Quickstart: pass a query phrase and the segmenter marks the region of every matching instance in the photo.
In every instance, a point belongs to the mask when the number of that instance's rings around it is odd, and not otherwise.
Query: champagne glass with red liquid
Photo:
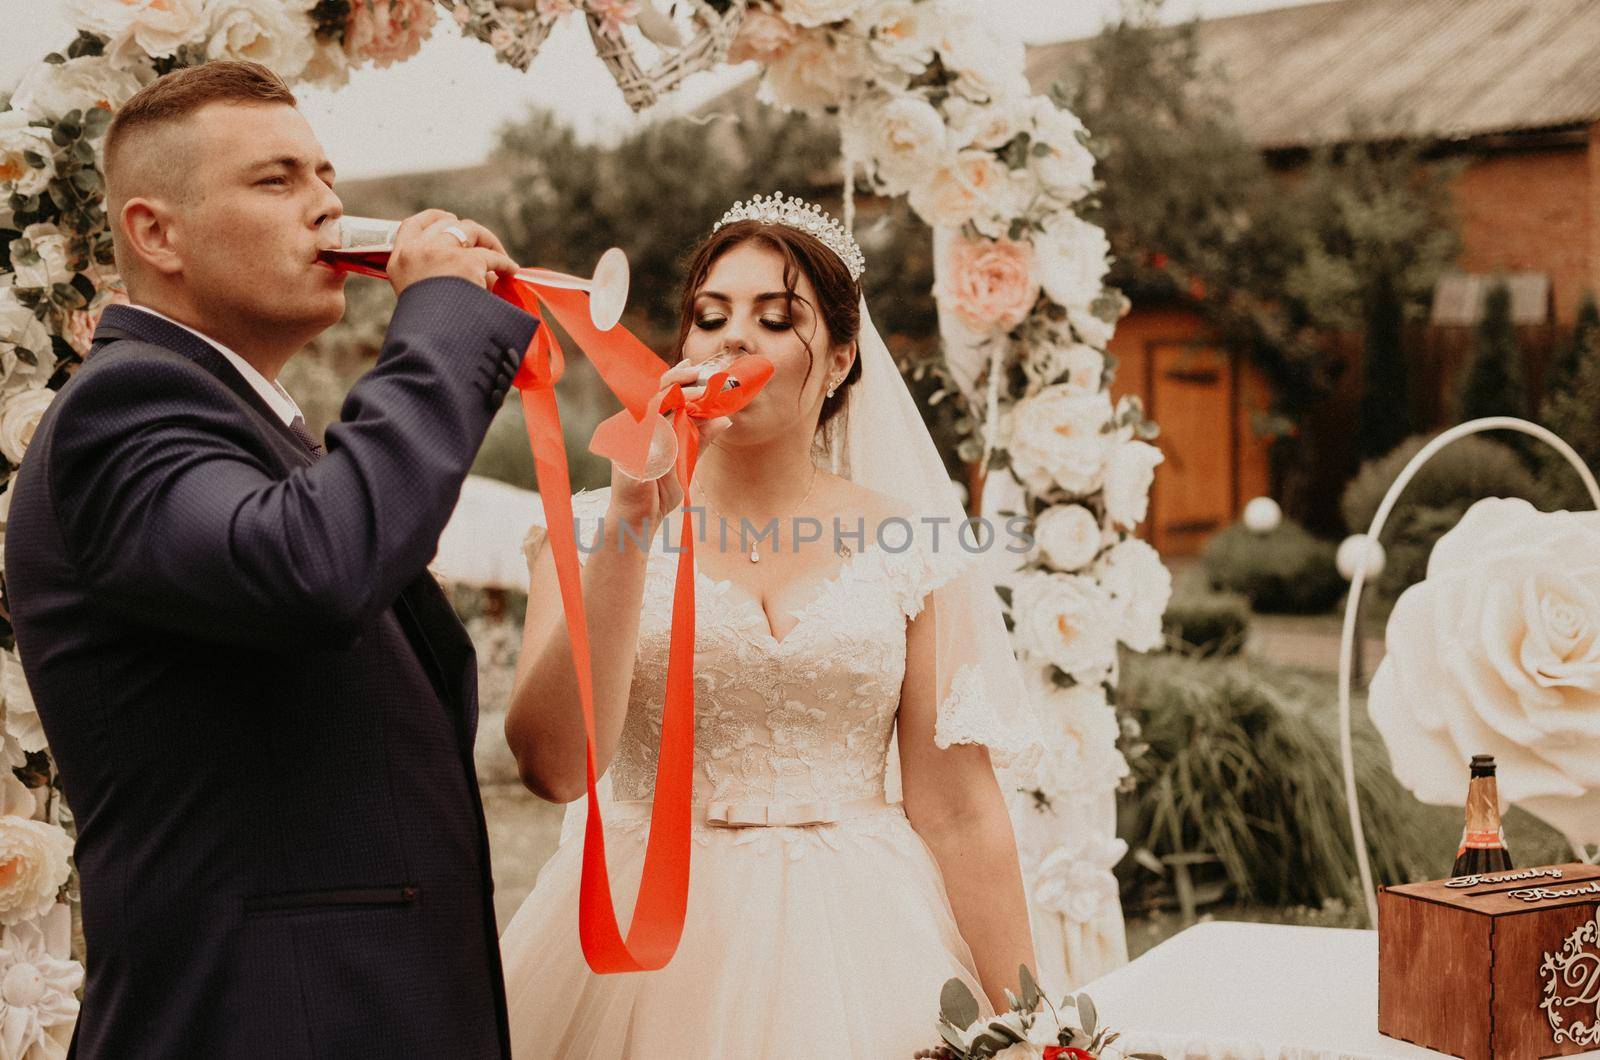
[[[619,322],[626,304],[630,282],[629,262],[621,248],[612,247],[601,256],[591,277],[583,278],[549,269],[532,267],[520,269],[514,278],[536,286],[589,292],[590,319],[600,331],[608,331]],[[394,240],[401,222],[385,219],[344,215],[337,220],[338,247],[320,250],[318,259],[337,270],[379,278],[387,278],[386,266],[394,247]]]

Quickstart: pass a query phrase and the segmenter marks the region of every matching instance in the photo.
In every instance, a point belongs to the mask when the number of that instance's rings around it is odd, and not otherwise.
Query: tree
[[[1594,412],[1600,405],[1600,316],[1592,293],[1583,302],[1572,334],[1565,346],[1539,408],[1537,420],[1569,444],[1590,468],[1600,467],[1600,419]],[[1549,446],[1540,445],[1532,449],[1539,479],[1548,489],[1545,508],[1581,510],[1594,507],[1582,483],[1564,457]]]
[[[1546,379],[1544,391],[1547,396],[1557,392],[1570,389],[1580,369],[1580,364],[1600,335],[1600,305],[1596,301],[1595,293],[1591,290],[1585,292],[1571,333],[1554,358]]]
[[[1526,417],[1528,404],[1522,357],[1514,328],[1510,287],[1500,279],[1491,288],[1485,298],[1483,317],[1479,324],[1474,352],[1459,385],[1456,410],[1458,422],[1492,416]]]
[[[1219,345],[1248,357],[1270,379],[1275,399],[1268,418],[1279,427],[1271,449],[1275,494],[1288,500],[1308,488],[1295,427],[1329,390],[1334,370],[1330,332],[1362,330],[1369,392],[1363,396],[1363,451],[1371,452],[1406,435],[1410,415],[1405,383],[1404,321],[1419,309],[1440,272],[1455,258],[1458,240],[1449,207],[1448,170],[1425,162],[1421,147],[1361,143],[1358,129],[1351,138],[1358,146],[1315,153],[1290,182],[1271,168],[1237,122],[1218,73],[1205,69],[1196,24],[1161,25],[1162,0],[1133,0],[1120,22],[1107,26],[1059,94],[1093,132],[1103,186],[1093,218],[1106,227],[1116,260],[1110,280],[1139,304],[1178,302],[1202,314]]]

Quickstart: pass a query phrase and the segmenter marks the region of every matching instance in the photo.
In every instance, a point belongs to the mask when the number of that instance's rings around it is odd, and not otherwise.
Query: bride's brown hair
[[[850,344],[857,339],[860,327],[860,288],[838,256],[815,237],[788,226],[743,219],[720,228],[698,246],[689,260],[680,313],[680,325],[672,363],[682,360],[684,345],[693,324],[695,299],[717,260],[736,247],[750,242],[773,249],[784,258],[784,286],[790,301],[810,305],[795,289],[802,273],[811,281],[820,305],[811,307],[823,323],[834,346]],[[835,416],[843,405],[849,388],[861,375],[859,352],[834,395],[825,399],[818,420],[819,429]],[[802,336],[809,358],[807,381],[815,361],[815,352]]]

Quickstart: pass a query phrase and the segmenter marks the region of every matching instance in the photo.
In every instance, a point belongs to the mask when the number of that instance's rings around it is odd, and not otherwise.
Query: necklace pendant
[[[759,562],[760,557],[756,547],[753,544],[749,556],[750,562],[755,563]]]

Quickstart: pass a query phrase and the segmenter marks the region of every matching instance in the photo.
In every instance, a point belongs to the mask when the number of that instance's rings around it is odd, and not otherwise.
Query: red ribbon
[[[585,724],[588,810],[580,888],[579,935],[589,967],[598,974],[655,970],[668,964],[681,938],[688,898],[694,758],[693,656],[695,639],[694,573],[692,520],[683,518],[674,594],[667,680],[654,802],[642,878],[626,939],[619,930],[607,868],[603,824],[597,792],[596,727],[589,641],[573,522],[566,454],[554,389],[564,370],[564,353],[544,317],[546,311],[571,335],[625,408],[596,430],[590,449],[626,467],[641,467],[661,415],[668,415],[677,446],[675,470],[687,509],[691,503],[689,487],[700,448],[697,421],[731,414],[749,402],[773,374],[771,362],[747,356],[710,379],[702,396],[689,400],[676,383],[662,392],[658,378],[669,367],[623,326],[602,333],[590,321],[586,293],[534,285],[505,276],[493,290],[542,321],[513,382],[520,391],[561,594]],[[611,548],[620,537],[614,530],[601,544]],[[735,378],[741,386],[722,392],[722,383]]]

